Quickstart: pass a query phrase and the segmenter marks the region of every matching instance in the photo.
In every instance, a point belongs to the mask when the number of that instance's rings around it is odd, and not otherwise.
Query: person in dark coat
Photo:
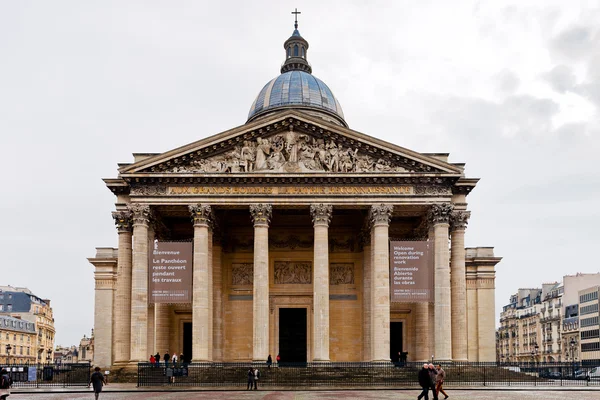
[[[267,363],[268,369],[270,369],[272,364],[272,358],[270,354],[269,354],[267,359]]]
[[[421,400],[423,397],[425,400],[429,400],[428,394],[431,384],[431,379],[429,373],[428,364],[424,364],[422,369],[418,372],[418,383],[422,387],[422,391],[417,400]]]
[[[6,400],[9,395],[10,397],[10,388],[12,385],[12,379],[9,374],[7,370],[3,367],[0,373],[0,399],[5,400]]]
[[[254,372],[252,368],[250,368],[247,373],[247,390],[252,390],[254,386]]]
[[[101,374],[100,369],[99,367],[95,367],[94,371],[96,371],[91,375],[90,379],[90,382],[93,387],[93,388],[95,395],[95,399],[98,400],[100,392],[102,391],[102,387],[105,383],[104,377],[102,373]]]
[[[161,357],[158,351],[157,352],[155,356],[156,365],[158,366],[160,365],[160,361]]]
[[[433,393],[433,400],[438,400],[438,398],[436,388],[437,375],[437,371],[434,365],[432,364],[428,364],[428,368],[431,381],[430,383],[430,387]]]
[[[170,359],[170,355],[167,350],[167,352],[164,355],[165,368],[166,367],[168,367],[168,364]]]

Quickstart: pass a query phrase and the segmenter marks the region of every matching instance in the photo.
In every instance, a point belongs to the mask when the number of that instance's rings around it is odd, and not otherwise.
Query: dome
[[[329,88],[325,83],[308,72],[297,70],[293,70],[281,74],[266,84],[260,92],[251,107],[248,117],[248,121],[266,113],[275,110],[286,108],[298,108],[318,111],[327,113],[334,117],[345,125],[343,112],[339,103]]]
[[[328,121],[347,127],[341,107],[330,89],[324,82],[312,75],[312,68],[307,59],[309,44],[300,34],[296,20],[294,26],[294,30],[291,36],[284,42],[285,60],[280,70],[281,74],[266,84],[262,89],[251,106],[248,116],[248,122],[277,110],[293,108],[302,110],[308,113],[322,118]]]

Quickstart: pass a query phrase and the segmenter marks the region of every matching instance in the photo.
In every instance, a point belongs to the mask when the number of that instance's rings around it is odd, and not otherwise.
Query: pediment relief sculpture
[[[315,173],[321,172],[332,173],[367,173],[410,172],[405,168],[395,164],[383,155],[379,157],[368,154],[363,150],[344,145],[333,139],[319,138],[290,129],[286,132],[273,135],[269,137],[258,137],[244,141],[233,149],[220,154],[199,159],[194,159],[183,165],[174,166],[164,172],[185,173]]]

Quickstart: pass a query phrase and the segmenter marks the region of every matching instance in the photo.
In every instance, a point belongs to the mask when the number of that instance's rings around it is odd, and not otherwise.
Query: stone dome
[[[296,22],[292,36],[285,41],[284,46],[286,53],[286,58],[281,68],[281,74],[267,83],[261,90],[251,106],[248,116],[248,122],[282,109],[300,109],[308,113],[347,127],[341,106],[329,88],[324,82],[312,75],[312,68],[307,60],[307,55],[309,44],[299,33]]]
[[[292,70],[284,73],[273,79],[264,86],[251,106],[247,121],[250,121],[261,115],[265,114],[271,111],[286,108],[297,108],[324,112],[340,120],[345,125],[343,112],[339,103],[329,88],[325,83],[308,72],[296,70]]]

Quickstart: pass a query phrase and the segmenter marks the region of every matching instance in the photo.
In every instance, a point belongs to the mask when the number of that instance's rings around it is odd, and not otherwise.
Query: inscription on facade
[[[274,266],[274,284],[312,284],[312,262],[308,261],[293,262],[289,261],[275,261]]]
[[[414,194],[414,186],[276,186],[272,187],[258,186],[168,186],[166,193],[168,195],[273,195],[355,195],[359,194],[374,195],[409,195]]]

